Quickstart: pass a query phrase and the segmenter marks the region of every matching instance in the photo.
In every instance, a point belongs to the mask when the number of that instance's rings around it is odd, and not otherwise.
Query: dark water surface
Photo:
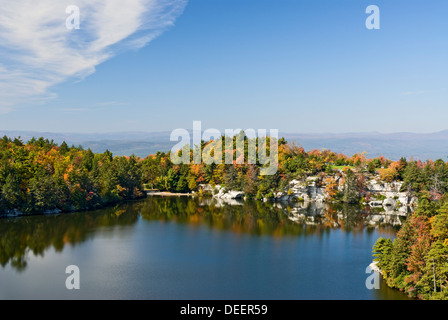
[[[366,289],[366,268],[372,262],[371,248],[379,236],[393,237],[398,227],[387,224],[388,218],[354,207],[304,207],[299,209],[285,205],[248,201],[232,205],[218,203],[214,201],[172,197],[151,197],[144,200],[95,211],[67,214],[0,219],[0,299],[268,299],[406,299],[402,293],[388,288],[382,283],[379,289]],[[70,265],[77,265],[80,271],[80,290],[66,289],[66,268]],[[395,225],[404,218],[394,217]]]

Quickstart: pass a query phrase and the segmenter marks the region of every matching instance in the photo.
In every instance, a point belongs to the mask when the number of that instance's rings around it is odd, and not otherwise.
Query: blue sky
[[[149,8],[147,0],[131,0],[123,11],[114,7],[96,11],[87,6],[99,1],[68,1],[80,7],[81,29],[68,32],[62,23],[49,27],[40,20],[56,13],[43,9],[52,0],[39,0],[43,10],[34,9],[28,0],[4,0],[24,16],[30,11],[37,16],[35,24],[25,25],[12,11],[0,15],[0,129],[63,132],[170,131],[178,128],[191,129],[193,120],[201,120],[203,128],[261,128],[292,132],[354,132],[365,131],[396,132],[400,131],[431,132],[447,129],[448,107],[448,2],[444,0],[393,0],[306,0],[154,0]],[[366,7],[373,4],[380,8],[380,30],[369,30],[365,27]],[[62,6],[56,18],[64,22],[66,15]],[[19,30],[19,37],[12,38],[12,30]],[[61,37],[65,38],[64,47],[58,42]],[[155,11],[154,3],[164,10]]]

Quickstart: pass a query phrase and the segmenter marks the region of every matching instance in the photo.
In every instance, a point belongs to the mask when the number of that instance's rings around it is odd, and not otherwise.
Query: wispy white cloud
[[[86,105],[84,104],[83,106],[77,107],[59,107],[54,111],[57,111],[67,113],[76,113],[92,111],[105,110],[111,108],[128,106],[128,103],[116,101],[103,101],[101,102],[97,102]]]
[[[183,11],[187,0],[26,0],[2,0],[0,14],[0,113],[8,112],[24,101],[49,99],[55,96],[50,90],[54,85],[73,78],[83,78],[95,72],[96,66],[124,50],[141,48],[164,31],[168,27],[172,26],[175,20]],[[68,15],[65,10],[70,5],[76,5],[80,10],[80,30],[67,30],[65,23]]]
[[[399,94],[403,96],[414,95],[420,95],[432,92],[428,90],[418,90],[416,91],[410,91],[402,92]]]

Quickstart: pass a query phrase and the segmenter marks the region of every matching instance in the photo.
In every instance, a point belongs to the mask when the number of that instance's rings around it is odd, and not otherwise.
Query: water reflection
[[[331,205],[311,203],[278,203],[254,201],[246,201],[227,203],[213,199],[203,199],[179,197],[151,197],[142,201],[131,202],[111,208],[94,211],[52,216],[36,216],[0,219],[0,263],[4,268],[8,263],[19,272],[27,267],[27,258],[28,253],[43,256],[46,249],[51,247],[60,252],[67,245],[74,246],[95,236],[95,231],[101,228],[114,228],[134,225],[140,217],[147,221],[162,221],[207,226],[211,228],[260,236],[267,235],[276,237],[293,236],[312,234],[325,234],[329,229],[337,228],[356,233],[376,229],[388,236],[393,236],[405,218],[395,213],[375,212],[351,205]]]
[[[149,220],[173,220],[177,222],[193,224],[205,224],[210,227],[225,230],[231,230],[238,233],[249,233],[255,235],[288,236],[294,236],[309,233],[318,233],[330,228],[340,228],[346,231],[360,231],[366,228],[376,228],[387,234],[393,235],[398,229],[405,217],[396,214],[376,212],[356,206],[348,205],[336,205],[309,203],[290,203],[247,201],[234,201],[230,204],[214,199],[190,199],[186,200],[181,198],[152,198],[142,203],[141,213],[143,218]]]
[[[96,211],[67,214],[40,216],[33,216],[3,219],[0,219],[0,263],[3,267],[10,262],[12,266],[18,271],[22,271],[26,268],[27,264],[26,258],[29,253],[36,255],[44,256],[44,252],[50,247],[53,247],[57,252],[61,252],[66,245],[76,246],[77,243],[83,242],[95,235],[94,230],[100,227],[110,227],[134,224],[138,218],[138,212],[134,210],[132,204]]]

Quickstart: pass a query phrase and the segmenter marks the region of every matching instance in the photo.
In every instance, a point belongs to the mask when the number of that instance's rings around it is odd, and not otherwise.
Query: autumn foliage
[[[405,292],[410,296],[425,299],[448,299],[448,202],[443,203],[432,203],[431,206],[436,207],[431,210],[426,205],[424,209],[420,208],[406,220],[394,241],[387,241],[383,238],[378,239],[374,247],[374,255],[388,284]]]
[[[0,214],[18,210],[26,214],[44,212],[50,210],[71,211],[97,208],[123,200],[139,198],[144,195],[141,183],[141,162],[135,157],[113,157],[109,151],[99,154],[95,154],[90,150],[84,150],[80,147],[69,147],[64,143],[59,146],[51,141],[42,138],[38,139],[32,139],[25,144],[19,139],[12,140],[5,137],[0,141]]]

